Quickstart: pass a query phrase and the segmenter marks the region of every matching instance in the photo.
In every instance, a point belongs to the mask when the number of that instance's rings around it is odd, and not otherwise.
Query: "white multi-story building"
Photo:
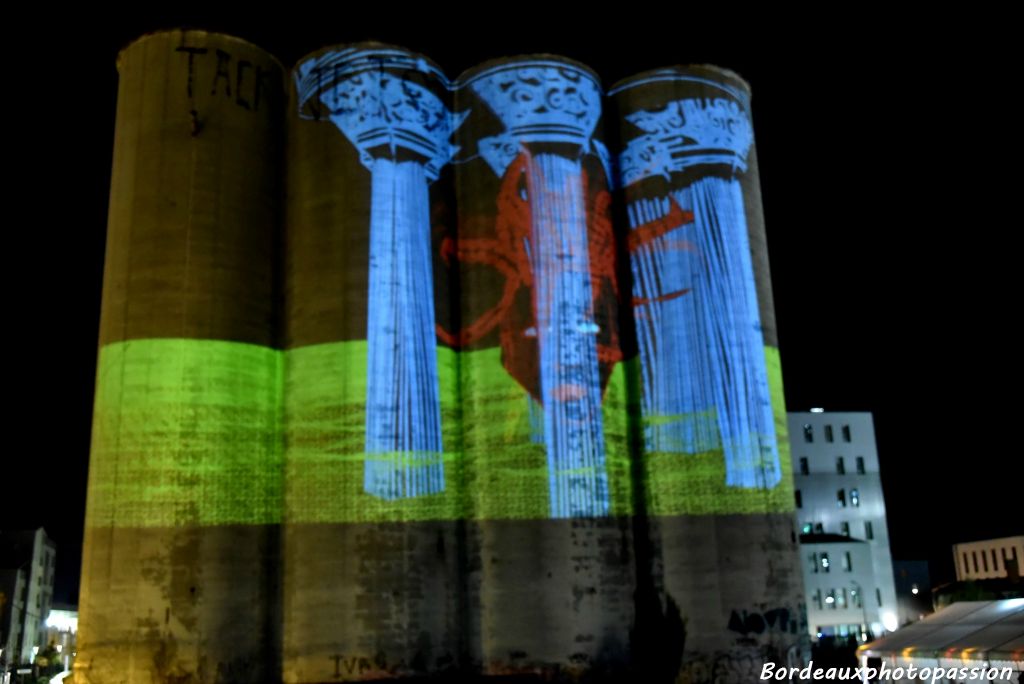
[[[958,581],[1020,577],[1024,560],[1024,535],[956,544],[953,548],[956,577]]]
[[[4,663],[31,664],[43,644],[46,617],[49,613],[53,595],[56,550],[53,542],[42,527],[31,531],[0,532],[0,568],[6,568],[8,572],[0,573],[0,591],[13,609],[0,611],[4,621],[0,626]]]
[[[797,523],[801,541],[808,614],[808,628],[812,638],[835,636],[877,637],[898,627],[896,591],[872,416],[865,412],[827,412],[813,411],[788,413],[788,420],[795,485]]]

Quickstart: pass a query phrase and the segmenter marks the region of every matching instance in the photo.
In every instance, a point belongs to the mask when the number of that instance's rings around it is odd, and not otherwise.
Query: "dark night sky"
[[[1019,90],[1019,79],[998,71],[999,57],[966,47],[973,35],[995,45],[1001,37],[965,24],[943,30],[919,26],[878,29],[872,21],[848,17],[810,33],[778,34],[766,24],[723,29],[720,22],[651,12],[632,23],[610,14],[600,29],[585,15],[542,23],[521,6],[494,6],[508,18],[461,15],[479,26],[454,30],[391,7],[377,19],[258,16],[255,9],[218,16],[185,12],[104,18],[81,16],[40,17],[9,27],[5,152],[7,212],[4,284],[12,309],[6,329],[10,408],[3,472],[3,528],[44,526],[58,543],[58,600],[77,597],[117,77],[113,62],[120,47],[145,31],[184,25],[236,33],[275,53],[287,65],[321,45],[372,39],[395,43],[429,55],[451,76],[490,57],[533,52],[557,52],[591,65],[609,84],[639,71],[678,63],[712,63],[733,69],[750,81],[788,409],[870,410],[875,416],[894,558],[929,558],[937,580],[951,575],[951,543],[1024,532],[1024,521],[1012,481],[1023,482],[1017,439],[1021,351],[1011,328],[1020,316],[1020,253],[1011,240],[1020,230],[1018,171],[1007,162],[1020,159],[1019,116],[1008,100],[1007,89]]]

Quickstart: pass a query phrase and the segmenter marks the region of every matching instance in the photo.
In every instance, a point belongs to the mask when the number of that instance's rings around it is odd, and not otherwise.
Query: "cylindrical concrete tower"
[[[451,112],[449,84],[442,72],[424,57],[377,43],[326,48],[300,60],[294,70],[288,118],[288,229],[285,262],[286,432],[286,502],[284,676],[286,682],[314,682],[447,672],[464,664],[468,621],[465,600],[465,517],[459,458],[458,371],[454,350],[438,343],[438,330],[451,328],[452,294],[440,254],[441,224],[452,214],[450,182],[451,133],[460,122]]]
[[[85,682],[211,681],[250,682],[275,679],[279,668],[279,527],[281,512],[281,356],[275,348],[276,277],[282,193],[282,69],[269,54],[237,38],[198,31],[170,31],[147,35],[122,50],[117,63],[120,75],[82,575],[76,679]]]
[[[455,135],[460,150],[454,162],[459,224],[453,253],[459,265],[460,328],[453,337],[459,348],[465,470],[480,551],[477,611],[480,616],[478,646],[485,674],[576,674],[626,666],[633,615],[634,567],[628,512],[631,508],[626,398],[619,330],[618,274],[610,208],[608,159],[602,136],[602,91],[598,77],[585,66],[558,56],[538,55],[492,61],[462,74],[456,85],[456,110],[467,118]]]
[[[752,681],[761,662],[794,656],[803,628],[802,587],[792,516],[793,492],[780,370],[747,85],[732,73],[712,67],[686,67],[644,73],[617,84],[610,91],[620,133],[616,156],[631,276],[632,318],[636,332],[640,413],[640,477],[651,552],[638,571],[650,575],[661,605],[661,627],[651,645],[680,659],[685,673],[699,681],[706,673],[715,681]]]

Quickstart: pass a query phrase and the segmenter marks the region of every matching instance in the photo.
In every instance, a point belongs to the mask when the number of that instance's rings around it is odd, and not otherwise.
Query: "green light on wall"
[[[550,517],[544,444],[531,438],[530,404],[524,392],[502,367],[499,348],[457,353],[443,346],[437,348],[445,464],[448,486],[441,493],[395,500],[376,498],[363,490],[366,341],[350,341],[307,346],[284,352],[256,345],[211,340],[153,339],[108,344],[100,351],[88,517],[89,526],[153,526],[365,522],[392,520],[490,519],[542,519]],[[763,513],[793,510],[792,484],[778,351],[767,346],[766,357],[784,477],[779,485],[768,490],[727,487],[722,450],[696,454],[644,453],[646,512],[654,515]],[[633,514],[632,469],[628,446],[627,374],[635,360],[615,366],[602,403],[612,516]]]
[[[266,347],[235,342],[185,339],[147,339],[107,344],[99,352],[87,515],[87,526],[167,526],[278,523],[282,511],[281,352]]]

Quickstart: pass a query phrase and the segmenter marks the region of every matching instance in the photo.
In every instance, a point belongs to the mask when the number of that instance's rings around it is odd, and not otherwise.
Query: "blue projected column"
[[[547,456],[550,509],[552,517],[598,516],[608,514],[609,504],[601,408],[601,387],[589,259],[587,222],[581,156],[594,148],[591,138],[600,115],[600,89],[589,75],[564,63],[534,61],[503,64],[474,76],[468,84],[506,126],[506,133],[480,142],[480,152],[500,177],[510,172],[525,174],[525,194],[531,213],[531,232],[526,244],[533,281],[533,310],[538,344],[543,433]]]
[[[746,170],[746,156],[753,141],[749,118],[740,105],[728,98],[704,99],[691,98],[672,101],[663,107],[629,113],[625,118],[644,133],[628,142],[620,157],[621,178],[631,198],[627,209],[635,240],[631,240],[635,311],[641,357],[646,448],[650,451],[696,453],[723,448],[728,486],[769,489],[780,481],[781,473],[742,190],[736,174]],[[642,181],[659,175],[675,186],[667,196],[653,196]]]
[[[364,491],[387,500],[443,492],[444,482],[430,231],[429,184],[455,152],[448,139],[463,118],[453,117],[439,96],[423,84],[435,81],[448,88],[442,73],[401,51],[353,49],[325,54],[300,65],[297,78],[301,109],[306,102],[316,96],[327,109],[329,118],[358,150],[362,161],[372,175],[367,333],[367,374]]]

